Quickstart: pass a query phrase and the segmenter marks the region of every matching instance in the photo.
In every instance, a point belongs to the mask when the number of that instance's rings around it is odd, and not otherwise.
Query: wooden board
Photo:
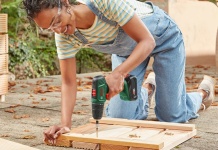
[[[6,74],[2,75],[0,75],[0,95],[5,95],[8,91],[8,75]],[[0,100],[3,100],[4,96],[0,98],[2,99]]]
[[[0,35],[0,54],[4,54],[8,53],[8,34],[3,34],[5,35]]]
[[[0,138],[0,146],[1,148],[0,149],[5,150],[39,150],[35,148],[34,148],[24,145],[10,141]]]
[[[8,21],[7,17],[8,18],[7,14],[0,14],[0,34],[3,33],[7,33],[8,32],[8,28],[7,25],[8,23],[7,24]]]
[[[71,132],[66,134],[61,135],[57,140],[57,146],[63,146],[86,149],[95,150],[99,149],[104,150],[130,150],[128,149],[135,150],[168,150],[178,145],[196,135],[195,125],[191,124],[187,124],[171,123],[152,121],[140,120],[132,120],[108,118],[103,118],[100,120],[98,137],[96,137],[95,124],[93,119],[90,120],[91,123],[87,124],[71,130]]]
[[[0,75],[3,74],[8,74],[8,54],[1,54],[0,57]]]
[[[1,102],[5,102],[5,95],[0,95],[0,100]]]

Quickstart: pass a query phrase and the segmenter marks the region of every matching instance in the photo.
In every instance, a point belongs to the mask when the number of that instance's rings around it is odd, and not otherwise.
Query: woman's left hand
[[[109,100],[114,96],[118,94],[123,90],[124,84],[124,79],[125,77],[121,74],[118,72],[112,72],[112,73],[106,76],[106,78],[105,78],[109,88],[108,99]]]

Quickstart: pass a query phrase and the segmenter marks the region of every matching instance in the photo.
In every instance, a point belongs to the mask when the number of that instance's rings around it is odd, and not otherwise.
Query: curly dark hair
[[[47,8],[51,9],[57,7],[58,7],[58,6],[60,2],[60,7],[62,7],[62,3],[64,3],[60,1],[62,0],[23,0],[23,3],[22,1],[25,10],[27,14],[28,18],[32,18],[36,17],[38,13],[42,11],[44,9],[49,9]],[[77,4],[79,3],[75,1],[77,0],[69,0],[70,4],[78,5]]]

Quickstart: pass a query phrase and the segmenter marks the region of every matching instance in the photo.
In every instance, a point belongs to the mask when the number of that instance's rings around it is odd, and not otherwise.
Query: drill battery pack
[[[128,75],[125,79],[124,85],[124,89],[120,94],[120,98],[123,100],[129,101],[133,101],[137,99],[137,79],[136,77],[132,75]]]

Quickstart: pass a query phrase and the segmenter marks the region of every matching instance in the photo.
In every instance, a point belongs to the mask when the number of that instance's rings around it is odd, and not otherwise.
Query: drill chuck
[[[102,118],[103,114],[104,107],[104,103],[92,103],[92,115],[95,120],[100,120]]]

